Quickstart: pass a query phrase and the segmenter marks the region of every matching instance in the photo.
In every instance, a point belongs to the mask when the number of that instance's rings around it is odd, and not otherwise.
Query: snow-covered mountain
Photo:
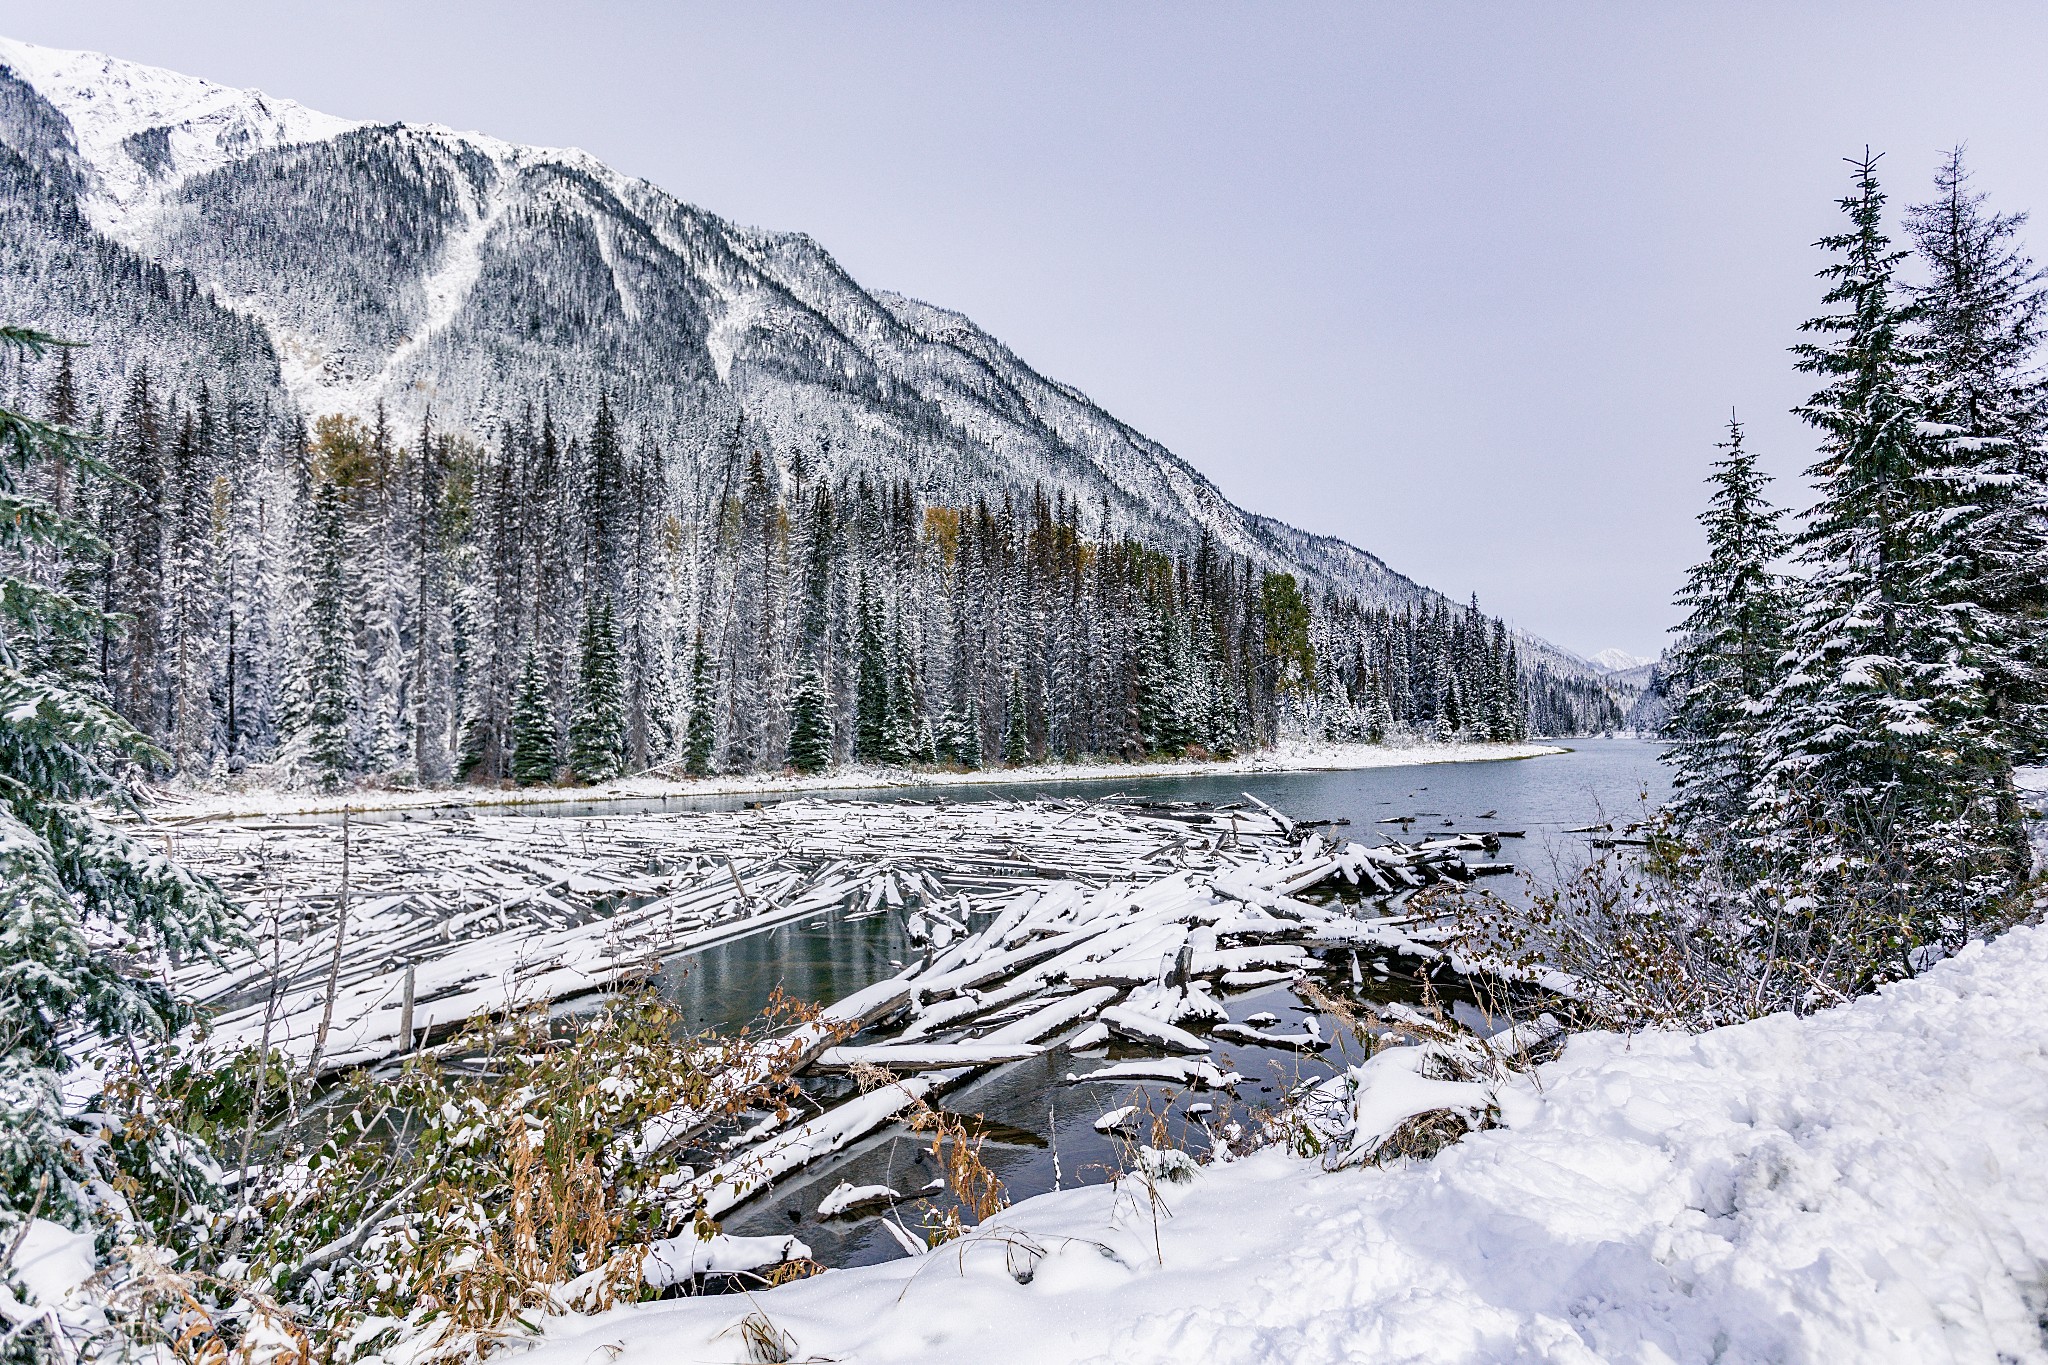
[[[1641,656],[1616,648],[1606,648],[1590,656],[1590,662],[1606,673],[1624,673],[1644,668],[1656,661],[1652,658]]]
[[[574,150],[531,148],[432,125],[350,123],[283,100],[129,62],[0,39],[0,207],[11,249],[0,267],[0,313],[95,343],[80,368],[105,389],[140,358],[175,383],[232,375],[306,414],[368,414],[380,404],[401,424],[432,408],[436,423],[482,429],[513,404],[546,392],[559,412],[580,420],[607,386],[643,426],[710,446],[742,411],[783,452],[814,451],[826,467],[906,479],[933,496],[1064,494],[1095,517],[1161,545],[1188,545],[1202,530],[1230,549],[1373,602],[1431,601],[1436,596],[1357,547],[1242,511],[1188,464],[1062,383],[1046,378],[962,314],[857,283],[810,237],[738,226]],[[1584,661],[1532,639],[1536,654],[1567,673],[1591,675]]]

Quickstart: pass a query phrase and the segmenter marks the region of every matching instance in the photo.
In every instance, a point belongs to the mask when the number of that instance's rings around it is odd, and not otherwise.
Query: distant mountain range
[[[1617,648],[1608,648],[1591,655],[1589,661],[1604,673],[1624,673],[1645,668],[1657,661],[1653,658],[1640,656]]]
[[[1361,548],[1240,509],[1185,461],[1028,364],[962,314],[857,283],[809,236],[738,226],[574,150],[537,149],[430,125],[352,123],[284,100],[118,59],[0,40],[0,211],[10,248],[0,266],[0,314],[94,343],[78,362],[89,387],[105,393],[139,360],[174,385],[228,376],[302,413],[368,415],[381,404],[396,424],[414,423],[431,406],[437,424],[478,430],[538,392],[581,421],[604,386],[640,421],[709,434],[743,412],[784,451],[815,451],[821,468],[906,480],[935,498],[1063,493],[1107,531],[1125,531],[1164,547],[1187,546],[1204,531],[1229,550],[1371,603],[1421,604],[1441,599]],[[1605,666],[1523,635],[1526,656],[1564,674],[1593,678]]]

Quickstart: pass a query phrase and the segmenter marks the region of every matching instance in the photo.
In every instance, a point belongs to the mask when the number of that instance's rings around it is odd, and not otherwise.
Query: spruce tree
[[[796,675],[789,702],[790,728],[787,755],[788,765],[800,773],[811,774],[824,771],[831,763],[833,737],[829,698],[816,663],[806,661]]]
[[[586,610],[578,672],[578,706],[570,727],[570,767],[586,782],[604,782],[620,775],[624,768],[626,731],[625,689],[618,644],[609,598],[601,592]]]
[[[1773,567],[1789,550],[1779,510],[1764,497],[1768,479],[1744,444],[1743,428],[1731,415],[1727,440],[1716,447],[1727,453],[1710,466],[1710,503],[1699,519],[1706,532],[1708,556],[1692,570],[1676,601],[1688,614],[1677,628],[1667,676],[1672,712],[1666,732],[1674,742],[1663,758],[1674,767],[1672,813],[1680,829],[1713,837],[1731,828],[1744,812],[1759,774],[1758,740],[1765,718],[1764,701],[1776,682],[1787,631],[1788,594]]]
[[[936,758],[941,764],[967,771],[978,769],[981,765],[980,719],[978,705],[972,697],[968,696],[954,705],[942,719],[936,738]]]
[[[1007,702],[1007,719],[1002,759],[1008,767],[1026,766],[1031,760],[1030,731],[1021,675],[1012,673]]]
[[[1937,475],[1951,510],[1948,538],[1962,562],[1946,605],[1978,623],[1986,699],[2007,746],[2025,759],[2048,754],[2048,479],[2048,380],[2038,364],[2048,283],[2016,241],[2026,215],[1990,213],[1984,195],[1972,192],[1959,148],[1948,155],[1936,175],[1937,198],[1910,210],[1906,220],[1929,278],[1916,291],[1924,349],[1923,384],[1928,415],[1949,429],[1943,447],[1949,458]]]
[[[115,765],[159,760],[146,738],[93,694],[41,663],[53,641],[78,642],[114,625],[68,594],[16,577],[13,567],[39,554],[97,555],[95,537],[29,490],[30,476],[39,461],[56,460],[73,472],[101,472],[77,431],[0,408],[0,692],[0,1234],[10,1239],[39,1199],[39,1215],[78,1230],[97,1231],[93,1215],[111,1202],[114,1172],[103,1165],[108,1146],[71,1127],[60,1088],[78,1047],[128,1050],[165,1035],[182,1017],[164,983],[170,965],[231,934],[230,912],[218,892],[96,819],[91,803],[121,798]],[[0,327],[0,348],[38,355],[58,342],[30,329]]]
[[[2001,827],[2012,776],[1984,695],[1975,622],[1946,608],[1965,565],[1953,552],[1945,438],[1921,400],[1924,359],[1912,330],[1917,311],[1896,283],[1899,252],[1886,237],[1874,156],[1853,164],[1855,189],[1840,202],[1851,226],[1820,244],[1835,257],[1823,271],[1831,311],[1804,325],[1818,339],[1796,347],[1800,368],[1824,384],[1797,412],[1822,434],[1822,458],[1808,471],[1820,493],[1799,541],[1800,559],[1809,569],[1783,676],[1767,699],[1758,794],[1745,823],[1746,846],[1772,870],[1772,884],[1798,911],[1817,969],[1855,987],[1912,970],[1922,946],[1964,938],[2014,879],[2013,832]]]
[[[1385,743],[1392,724],[1391,711],[1377,672],[1369,669],[1366,673],[1366,691],[1361,703],[1363,739],[1367,743],[1376,745]]]
[[[322,480],[315,488],[311,522],[310,569],[307,577],[311,593],[306,615],[306,649],[301,690],[305,699],[303,746],[306,764],[322,789],[337,790],[351,773],[349,728],[355,675],[354,646],[348,623],[346,569],[346,529],[340,488],[332,480]]]
[[[520,677],[511,718],[512,778],[521,786],[545,785],[553,781],[556,767],[555,744],[557,729],[547,678],[537,650],[529,651]]]
[[[919,692],[913,659],[903,635],[900,615],[891,633],[888,654],[888,703],[881,759],[895,766],[930,761],[930,740],[929,729],[918,703]]]
[[[689,692],[689,708],[684,741],[685,773],[690,776],[699,777],[710,775],[716,743],[716,690],[702,631],[695,637]]]
[[[113,477],[101,508],[103,538],[107,544],[103,605],[105,623],[99,631],[105,684],[119,712],[149,736],[162,735],[166,725],[165,684],[163,676],[166,508],[162,410],[145,364],[135,370],[114,431],[110,463]]]
[[[892,762],[890,689],[888,659],[880,618],[881,612],[864,577],[855,598],[855,759],[865,762]]]

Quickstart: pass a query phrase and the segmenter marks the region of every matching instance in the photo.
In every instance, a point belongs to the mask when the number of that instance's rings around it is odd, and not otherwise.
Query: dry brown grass
[[[958,1238],[966,1227],[983,1223],[1010,1204],[1001,1180],[981,1157],[982,1136],[971,1133],[966,1121],[919,1099],[909,1108],[904,1121],[911,1130],[929,1135],[931,1153],[957,1206],[936,1214],[928,1223],[933,1246]],[[857,1061],[849,1073],[862,1094],[898,1082],[898,1077],[884,1068]]]

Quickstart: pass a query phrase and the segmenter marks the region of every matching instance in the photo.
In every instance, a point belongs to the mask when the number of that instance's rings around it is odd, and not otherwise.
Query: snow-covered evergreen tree
[[[303,729],[299,745],[306,767],[323,788],[336,790],[352,770],[349,728],[357,672],[347,610],[346,523],[341,489],[332,479],[323,479],[314,489],[307,580],[311,592],[305,616],[306,650],[302,662]]]
[[[2012,775],[1985,694],[1976,621],[1949,609],[1965,566],[1948,531],[1954,505],[1944,471],[1949,454],[1921,399],[1924,359],[1913,331],[1917,311],[1894,277],[1903,256],[1886,235],[1874,156],[1853,163],[1855,187],[1841,202],[1851,227],[1821,243],[1834,257],[1823,271],[1830,311],[1804,325],[1818,339],[1798,346],[1799,367],[1824,384],[1797,412],[1822,434],[1822,456],[1809,473],[1821,492],[1798,544],[1809,569],[1785,670],[1764,705],[1770,720],[1761,737],[1761,779],[1745,825],[1747,847],[1773,869],[1775,885],[1805,909],[1798,931],[1811,937],[1813,960],[1842,975],[1910,972],[1916,948],[1963,935],[2014,880],[2013,832],[2001,826]]]
[[[1011,767],[1025,766],[1032,759],[1029,724],[1022,683],[1021,675],[1012,674],[1006,708],[1006,727],[1003,748],[1003,762]]]
[[[1982,194],[1972,192],[1960,148],[1950,153],[1936,173],[1936,198],[1909,211],[1906,220],[1929,278],[1917,289],[1924,354],[1922,381],[1928,416],[1948,427],[1945,467],[1938,471],[1950,510],[1949,535],[1962,562],[1948,607],[1975,619],[1987,702],[2008,746],[2025,759],[2048,753],[2048,497],[2048,379],[2039,364],[2048,282],[2016,240],[2026,215],[1991,213]]]
[[[935,738],[936,759],[943,765],[969,771],[978,769],[981,765],[980,719],[977,707],[970,698],[949,710],[942,719]]]
[[[807,661],[798,670],[789,700],[790,731],[787,750],[787,765],[801,773],[818,773],[830,766],[833,744],[833,731],[829,699],[820,673],[815,664]]]
[[[570,727],[569,764],[584,781],[603,782],[619,775],[624,769],[626,730],[625,682],[621,672],[619,648],[609,598],[601,593],[587,609],[580,649],[577,710]]]
[[[717,695],[701,630],[694,641],[689,692],[689,706],[684,743],[685,770],[688,775],[699,777],[711,774],[717,738],[716,721]]]
[[[890,762],[893,758],[890,671],[881,620],[882,610],[864,576],[856,594],[854,631],[855,759],[866,762]]]
[[[1707,537],[1707,557],[1693,569],[1676,600],[1687,612],[1670,655],[1667,689],[1673,711],[1665,733],[1674,741],[1664,758],[1674,766],[1672,813],[1680,828],[1697,832],[1727,831],[1743,815],[1759,774],[1758,738],[1766,720],[1765,701],[1775,683],[1788,629],[1788,592],[1775,567],[1790,549],[1778,509],[1766,497],[1767,478],[1745,445],[1742,425],[1731,415],[1722,457],[1711,464],[1709,505],[1699,518]]]
[[[558,731],[548,679],[537,651],[529,652],[520,676],[511,718],[511,738],[513,747],[511,775],[522,786],[547,784],[554,780],[556,766],[556,740]]]
[[[169,965],[231,932],[229,910],[217,891],[97,820],[89,803],[119,796],[115,766],[156,757],[146,738],[94,695],[47,665],[54,644],[79,642],[111,626],[84,603],[15,574],[32,551],[92,555],[98,547],[81,525],[29,491],[54,460],[71,474],[98,470],[75,431],[0,408],[0,567],[0,650],[0,1233],[9,1240],[31,1209],[74,1228],[95,1230],[91,1216],[113,1197],[102,1141],[69,1125],[59,1083],[72,1066],[65,1044],[130,1047],[165,1034],[180,1014],[162,981]],[[0,348],[38,354],[54,343],[39,332],[0,328]]]

